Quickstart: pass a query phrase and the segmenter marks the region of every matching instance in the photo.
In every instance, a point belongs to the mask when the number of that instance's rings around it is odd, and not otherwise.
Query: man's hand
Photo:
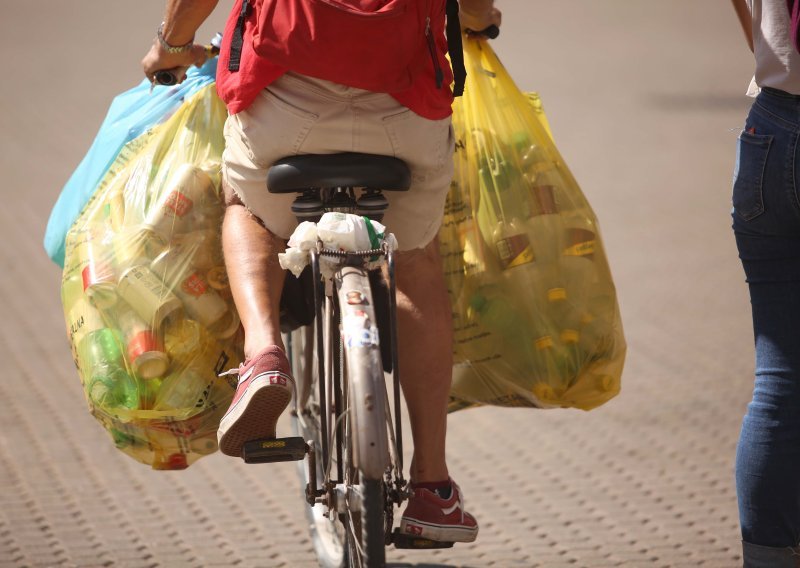
[[[494,0],[460,0],[460,20],[462,28],[474,31],[481,31],[493,25],[497,26],[501,26],[502,15],[500,11],[494,7]]]
[[[218,0],[166,0],[165,12],[161,29],[165,41],[171,46],[177,47],[192,42],[196,31],[216,7]],[[203,45],[194,44],[191,49],[180,53],[169,53],[161,44],[156,37],[151,48],[142,61],[142,67],[146,76],[153,82],[155,73],[159,71],[172,71],[176,76],[179,82],[184,79],[186,70],[192,65],[201,66],[206,60],[208,56]]]
[[[147,78],[154,83],[154,76],[156,72],[166,70],[172,71],[176,76],[179,82],[184,79],[186,70],[192,65],[201,66],[205,63],[207,56],[205,47],[197,44],[193,45],[191,50],[183,53],[169,53],[161,46],[157,38],[148,52],[142,60],[142,68]]]

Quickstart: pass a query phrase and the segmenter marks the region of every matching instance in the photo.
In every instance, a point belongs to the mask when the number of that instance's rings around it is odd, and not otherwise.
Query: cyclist
[[[411,191],[386,195],[390,205],[383,222],[396,234],[401,249],[397,257],[398,316],[400,362],[414,445],[410,476],[414,491],[401,521],[401,531],[439,541],[469,542],[477,538],[478,524],[465,510],[460,489],[450,478],[445,459],[446,418],[452,367],[452,335],[451,314],[436,239],[452,174],[453,133],[450,123],[453,75],[446,57],[445,0],[418,0],[420,9],[429,9],[430,49],[420,49],[410,87],[390,94],[348,86],[331,75],[323,78],[306,76],[254,53],[260,0],[249,10],[247,0],[236,0],[225,30],[216,85],[228,108],[223,159],[223,188],[226,208],[222,229],[223,252],[233,294],[245,331],[245,362],[239,369],[239,384],[230,408],[222,419],[218,434],[220,449],[225,454],[240,457],[244,441],[275,436],[276,422],[289,403],[294,386],[280,333],[278,308],[285,275],[277,260],[297,222],[289,209],[294,196],[267,193],[265,183],[267,169],[277,160],[289,155],[358,152],[396,156],[409,164],[412,176]],[[158,70],[185,68],[205,61],[204,48],[193,43],[196,30],[215,8],[218,0],[167,0],[164,18],[152,46],[141,63],[150,80]],[[479,30],[500,24],[501,15],[490,0],[460,0],[460,20],[464,28]],[[359,0],[357,4],[379,6],[388,2]],[[363,45],[363,50],[383,49],[381,45]],[[341,41],[357,42],[359,38],[342,36]]]

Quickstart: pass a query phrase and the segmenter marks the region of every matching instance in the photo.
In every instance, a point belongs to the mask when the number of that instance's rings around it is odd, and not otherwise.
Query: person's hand
[[[194,44],[190,50],[180,53],[170,53],[165,50],[157,39],[155,39],[153,45],[145,56],[141,62],[144,73],[151,82],[154,82],[155,72],[167,70],[172,71],[176,76],[179,82],[184,81],[186,70],[193,65],[199,67],[204,64],[208,56],[205,46]]]
[[[500,27],[502,18],[502,12],[494,7],[494,0],[460,0],[460,13],[459,18],[463,29],[479,32],[493,25]]]

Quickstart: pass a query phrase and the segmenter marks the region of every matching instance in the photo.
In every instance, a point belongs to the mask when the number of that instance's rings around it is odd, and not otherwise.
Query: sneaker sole
[[[405,534],[414,537],[418,537],[440,542],[472,542],[476,540],[478,532],[478,527],[465,527],[445,526],[419,521],[415,519],[401,519],[400,531]],[[407,524],[411,524],[422,529],[422,533],[418,534],[407,531]]]
[[[273,385],[269,383],[269,376],[262,376],[253,380],[247,391],[237,403],[235,407],[221,420],[218,432],[223,432],[218,437],[219,448],[224,454],[235,457],[242,457],[242,446],[248,441],[266,438],[274,438],[276,434],[276,425],[280,416],[288,406],[291,399],[291,388],[287,386]]]

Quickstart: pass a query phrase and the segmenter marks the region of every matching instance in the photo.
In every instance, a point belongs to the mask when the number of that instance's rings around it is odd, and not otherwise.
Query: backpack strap
[[[243,45],[243,40],[245,21],[249,14],[250,6],[249,0],[242,0],[242,5],[232,38],[231,37],[230,54],[228,68],[229,72],[238,72],[240,67],[241,56]]]
[[[453,94],[455,98],[463,95],[467,72],[465,66],[463,54],[462,34],[459,17],[459,5],[458,0],[447,0],[446,9],[446,32],[448,47],[454,78],[454,83]]]

